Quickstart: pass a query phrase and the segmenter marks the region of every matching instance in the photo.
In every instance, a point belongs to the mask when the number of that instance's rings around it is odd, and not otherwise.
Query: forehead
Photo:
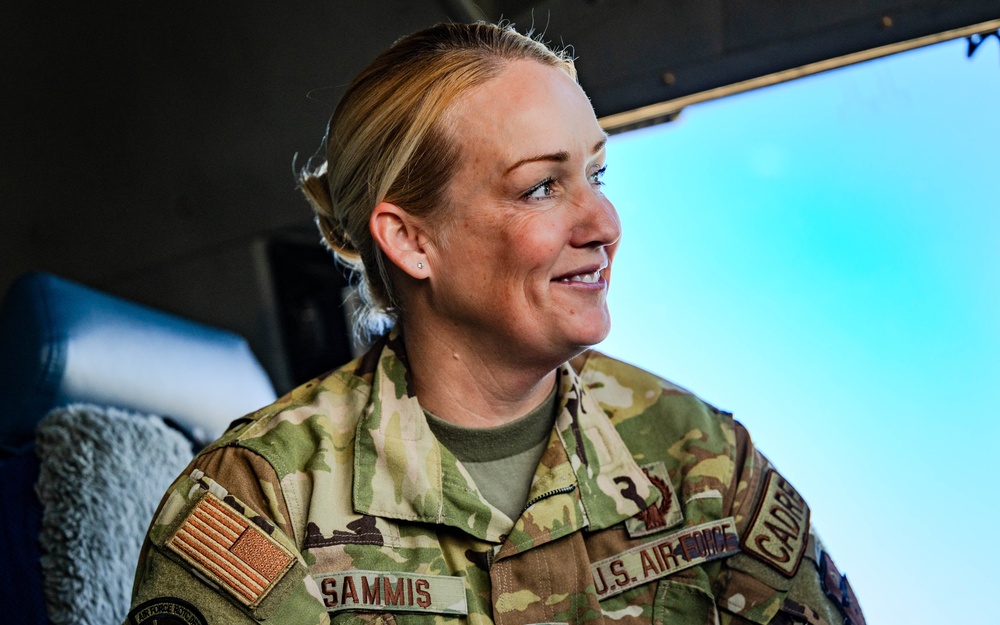
[[[589,156],[593,146],[606,136],[596,120],[591,104],[578,84],[563,70],[533,61],[508,62],[499,75],[471,89],[450,107],[445,118],[452,137],[460,147],[467,164],[470,158],[481,166],[494,166],[501,169],[507,164],[536,155],[566,152],[572,157],[581,154]]]

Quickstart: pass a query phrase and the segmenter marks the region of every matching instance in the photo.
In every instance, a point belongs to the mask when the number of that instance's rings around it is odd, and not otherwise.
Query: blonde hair
[[[459,149],[441,122],[450,104],[468,90],[500,74],[506,62],[529,59],[564,70],[576,80],[574,62],[564,52],[556,52],[530,36],[521,34],[508,25],[442,23],[401,39],[378,57],[352,81],[330,120],[326,141],[326,161],[315,167],[308,165],[300,174],[299,185],[315,211],[317,224],[324,240],[339,260],[360,275],[362,308],[356,332],[381,333],[399,318],[400,306],[387,269],[387,261],[370,234],[369,215],[380,202],[389,201],[415,216],[434,219],[446,209],[445,192],[459,160]]]

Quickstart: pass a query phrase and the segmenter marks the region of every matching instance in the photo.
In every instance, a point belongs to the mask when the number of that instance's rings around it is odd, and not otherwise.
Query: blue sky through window
[[[1000,51],[994,37],[969,60],[961,39],[689,108],[676,122],[611,138],[606,192],[621,213],[624,233],[611,286],[612,334],[597,348],[661,374],[735,415],[747,426],[758,445],[811,503],[815,526],[858,593],[870,623],[992,622],[996,617],[988,601],[996,585],[1000,545],[992,537],[1000,492],[1000,177]]]

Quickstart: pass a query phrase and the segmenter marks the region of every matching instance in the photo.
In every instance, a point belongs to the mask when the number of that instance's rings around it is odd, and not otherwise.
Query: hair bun
[[[339,221],[317,211],[316,222],[327,246],[343,260],[352,263],[360,259],[360,254],[346,230]]]
[[[311,171],[304,169],[299,178],[299,186],[316,213],[316,222],[323,237],[328,247],[344,260],[350,262],[357,261],[360,257],[359,252],[341,221],[337,218],[329,188],[326,162],[323,162],[319,167]]]

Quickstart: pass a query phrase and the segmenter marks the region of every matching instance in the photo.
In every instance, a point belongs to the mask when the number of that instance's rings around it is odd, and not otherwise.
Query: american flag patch
[[[174,534],[166,543],[167,547],[209,579],[223,587],[244,605],[253,608],[263,599],[281,576],[294,563],[294,557],[270,536],[241,514],[212,494],[208,492],[191,511]]]

